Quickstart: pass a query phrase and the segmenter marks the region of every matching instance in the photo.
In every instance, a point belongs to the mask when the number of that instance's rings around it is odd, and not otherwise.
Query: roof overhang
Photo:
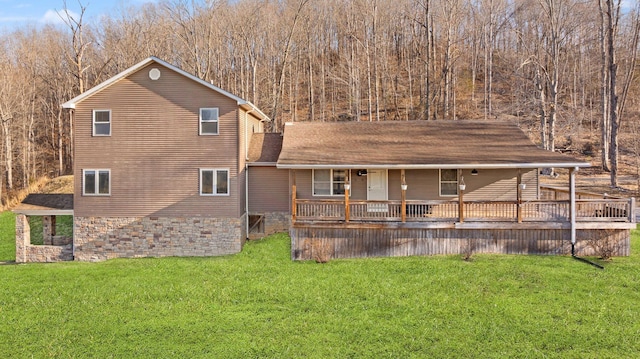
[[[45,209],[25,209],[15,208],[12,212],[16,214],[21,214],[29,216],[55,216],[70,215],[74,215],[74,211],[72,210]]]
[[[276,167],[278,163],[274,162],[247,162],[247,165],[251,167]]]
[[[526,163],[520,164],[516,163],[500,164],[413,164],[394,164],[390,165],[368,164],[338,164],[334,165],[328,164],[277,164],[277,168],[284,169],[375,169],[526,169],[549,168],[579,168],[592,167],[588,162],[577,162],[575,163]]]
[[[251,114],[262,122],[270,122],[271,120],[267,115],[262,112],[259,108],[252,103],[248,101],[243,102],[245,103],[239,104],[240,107],[247,111],[247,113]]]

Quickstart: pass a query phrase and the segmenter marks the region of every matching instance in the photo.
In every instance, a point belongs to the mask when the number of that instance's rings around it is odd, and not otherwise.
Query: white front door
[[[367,195],[367,200],[379,200],[384,201],[388,200],[387,171],[378,169],[376,170],[367,170],[367,184],[368,188]],[[368,204],[367,209],[370,212],[387,212],[388,208],[387,204],[377,204]]]

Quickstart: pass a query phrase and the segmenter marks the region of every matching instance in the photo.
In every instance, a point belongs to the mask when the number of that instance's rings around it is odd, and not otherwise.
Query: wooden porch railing
[[[402,209],[402,200],[377,201],[350,200],[347,204],[342,200],[294,199],[294,205],[295,221],[344,221],[348,212],[350,221],[390,221],[401,222],[403,218],[407,221],[468,221],[473,222],[496,221],[510,221],[515,222],[519,220],[531,222],[562,222],[570,220],[570,202],[566,200],[535,200],[518,203],[517,201],[464,201],[464,218],[459,218],[459,201],[432,201],[406,200],[404,217]],[[635,222],[634,199],[578,199],[576,203],[576,221],[596,221]]]
[[[569,188],[544,184],[540,184],[540,198],[544,200],[569,200],[570,196],[570,192]],[[606,194],[601,194],[592,192],[580,191],[575,192],[577,200],[584,199],[624,199],[621,197],[613,196]]]

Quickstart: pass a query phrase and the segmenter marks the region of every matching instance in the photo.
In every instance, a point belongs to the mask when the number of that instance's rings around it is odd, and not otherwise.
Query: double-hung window
[[[93,110],[93,136],[111,136],[111,110]]]
[[[229,195],[229,169],[200,169],[200,195],[206,196],[225,195]]]
[[[439,174],[439,178],[440,196],[458,196],[458,173],[457,169],[440,169]]]
[[[110,195],[110,169],[83,169],[83,195],[96,195],[94,196],[103,195]]]
[[[336,196],[345,194],[345,185],[347,177],[347,171],[342,169],[315,169],[313,172],[313,196]]]
[[[219,113],[218,108],[200,108],[199,122],[200,124],[200,135],[217,135],[219,132],[219,123],[218,119]]]

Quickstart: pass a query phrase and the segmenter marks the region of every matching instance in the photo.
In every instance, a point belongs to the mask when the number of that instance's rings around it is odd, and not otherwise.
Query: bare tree
[[[118,13],[102,17],[98,23],[86,22],[85,6],[80,3],[80,15],[64,10],[61,14],[65,27],[46,26],[0,34],[0,70],[6,75],[0,85],[0,100],[3,112],[0,143],[1,193],[5,195],[9,186],[20,187],[41,174],[68,172],[72,165],[73,128],[68,115],[60,111],[61,103],[152,54],[267,109],[276,121],[275,131],[286,120],[375,120],[515,117],[522,126],[532,129],[532,138],[550,149],[585,137],[579,132],[582,122],[602,114],[601,126],[603,166],[617,172],[617,163],[608,164],[610,157],[617,161],[617,135],[626,133],[640,118],[640,88],[637,84],[638,21],[634,12],[620,10],[621,0],[580,1],[576,0],[380,0],[287,0],[277,1],[171,0],[121,8]]]
[[[86,72],[88,67],[85,63],[85,55],[92,42],[85,38],[83,19],[87,7],[78,1],[80,8],[80,14],[76,16],[68,10],[66,0],[63,0],[63,11],[64,15],[58,13],[62,20],[71,31],[71,38],[72,52],[67,54],[69,60],[73,67],[73,75],[77,81],[79,93],[83,93],[86,89]]]
[[[605,70],[607,73],[607,100],[609,119],[609,128],[610,132],[608,157],[610,162],[610,184],[613,188],[618,186],[618,132],[619,126],[618,111],[617,78],[617,67],[615,45],[618,32],[618,25],[620,17],[621,0],[599,0],[600,10],[604,17],[604,38],[606,38],[606,49],[603,64],[607,65]],[[602,128],[607,128],[604,124]]]
[[[276,89],[273,100],[272,113],[271,117],[276,123],[276,128],[281,128],[281,124],[277,122],[279,112],[285,77],[285,68],[288,64],[292,41],[293,35],[295,34],[297,25],[304,7],[309,0],[298,0],[294,12],[290,29],[285,39],[281,63],[279,64],[276,76],[276,84],[275,89]]]
[[[17,73],[14,67],[14,63],[8,55],[9,51],[12,51],[10,44],[4,43],[2,47],[4,51],[0,52],[0,74],[3,79],[0,83],[0,129],[2,130],[3,144],[5,152],[4,157],[5,161],[4,165],[6,176],[6,185],[9,190],[13,189],[13,161],[14,157],[13,150],[14,127],[17,102],[16,96],[19,90],[15,87],[21,82],[16,77]]]

